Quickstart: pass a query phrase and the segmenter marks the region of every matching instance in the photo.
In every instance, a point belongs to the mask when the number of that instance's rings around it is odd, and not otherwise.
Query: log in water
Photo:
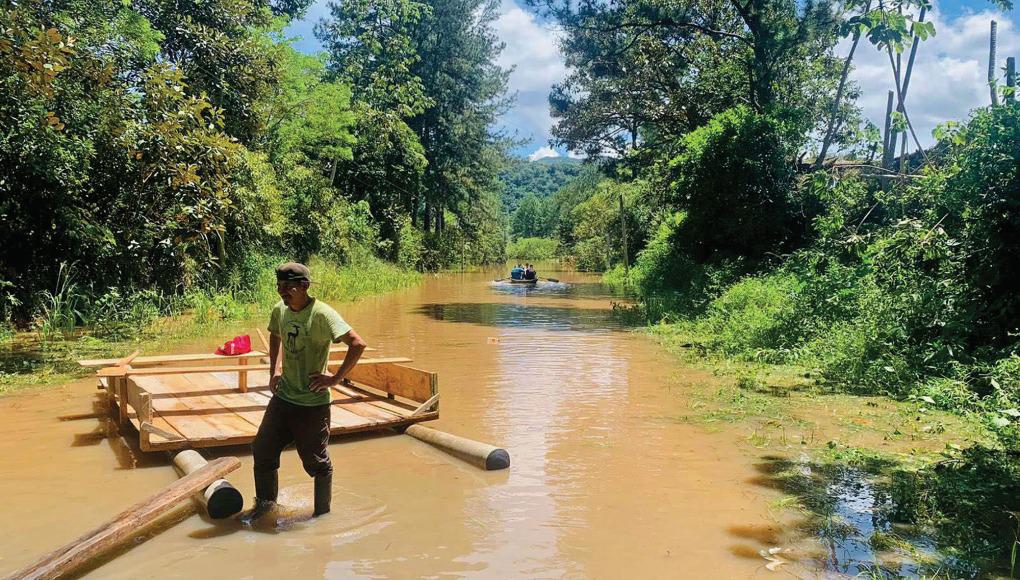
[[[501,448],[427,427],[418,423],[407,428],[405,433],[417,439],[430,444],[485,470],[498,470],[508,468],[510,464],[510,458],[508,452]]]
[[[190,495],[207,487],[212,482],[241,466],[236,457],[226,457],[214,460],[183,477],[164,489],[118,515],[108,522],[73,541],[47,554],[28,566],[11,574],[7,579],[46,579],[66,576],[136,534]]]
[[[195,498],[205,509],[207,514],[214,519],[223,519],[239,513],[243,507],[243,498],[240,492],[224,479],[220,479],[211,483],[205,490],[195,494]],[[200,469],[208,464],[205,458],[195,450],[185,450],[173,455],[172,459],[175,466],[182,475],[187,475]]]

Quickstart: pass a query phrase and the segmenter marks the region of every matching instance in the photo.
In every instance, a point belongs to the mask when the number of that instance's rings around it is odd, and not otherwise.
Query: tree
[[[839,61],[832,56],[838,24],[827,3],[797,3],[787,0],[686,0],[664,3],[633,0],[607,4],[590,0],[574,3],[551,0],[529,0],[564,27],[567,34],[563,46],[573,71],[564,83],[554,89],[549,102],[558,122],[554,134],[561,145],[595,154],[611,151],[619,155],[641,148],[668,148],[681,136],[722,111],[742,103],[781,119],[787,126],[790,140],[800,142],[821,123],[821,102],[831,102],[830,94],[835,90]]]
[[[494,63],[502,48],[490,26],[497,16],[498,3],[491,0],[462,0],[426,3],[409,0],[360,0],[343,4],[331,3],[331,17],[316,30],[329,51],[329,68],[334,75],[351,83],[355,101],[364,105],[364,114],[378,118],[385,112],[390,135],[402,140],[399,120],[412,130],[426,159],[423,173],[411,183],[367,186],[351,171],[354,182],[346,186],[355,195],[364,188],[389,187],[407,197],[402,201],[415,222],[426,231],[442,232],[448,211],[462,218],[466,207],[481,198],[481,192],[497,190],[496,175],[503,161],[492,152],[503,149],[503,140],[490,134],[490,127],[504,107],[507,72]],[[402,147],[401,151],[410,152],[414,147]]]
[[[354,0],[341,2],[330,2],[330,17],[316,26],[316,35],[323,44],[329,56],[329,68],[333,75],[353,88],[355,100],[382,111],[391,111],[403,119],[420,113],[431,103],[421,79],[412,68],[422,57],[414,38],[415,30],[425,25],[425,19],[431,14],[431,7],[427,3],[415,0]]]
[[[280,76],[276,47],[265,34],[272,28],[274,14],[287,18],[301,15],[311,0],[283,0],[271,3],[260,0],[231,1],[223,0],[131,0],[131,6],[161,34],[160,57],[164,62],[171,63],[184,71],[186,82],[195,94],[204,94],[211,103],[224,111],[224,130],[247,145],[252,145],[265,128],[264,113],[259,107]]]

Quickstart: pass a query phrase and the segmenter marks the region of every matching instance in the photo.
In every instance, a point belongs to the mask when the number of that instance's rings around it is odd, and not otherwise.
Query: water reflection
[[[434,303],[419,306],[415,312],[440,321],[469,323],[500,327],[524,328],[545,330],[568,331],[618,330],[627,326],[619,317],[615,317],[612,310],[602,309],[577,308],[530,304],[498,303]]]
[[[547,282],[541,281],[534,285],[522,284],[515,284],[503,281],[495,281],[491,283],[491,290],[498,295],[525,296],[534,296],[569,299],[586,298],[620,298],[625,297],[625,293],[610,288],[600,283],[588,282]]]

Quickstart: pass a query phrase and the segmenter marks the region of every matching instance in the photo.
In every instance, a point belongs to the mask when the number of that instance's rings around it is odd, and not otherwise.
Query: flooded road
[[[416,366],[440,373],[441,418],[430,426],[504,447],[513,459],[509,471],[484,472],[404,435],[382,435],[334,440],[329,449],[335,466],[333,513],[317,521],[310,520],[312,484],[292,449],[284,454],[280,478],[282,506],[274,522],[255,529],[202,519],[187,505],[143,542],[93,569],[89,575],[102,578],[177,577],[272,578],[414,577],[727,578],[805,574],[786,565],[779,573],[767,570],[759,551],[773,546],[780,527],[768,507],[779,493],[752,483],[759,475],[753,455],[740,449],[739,436],[677,421],[688,409],[683,385],[714,380],[709,374],[680,367],[647,336],[629,331],[612,314],[612,297],[590,275],[542,272],[562,279],[531,289],[491,282],[496,272],[430,277],[420,287],[337,307],[380,356],[409,356]],[[0,534],[0,575],[76,537],[173,481],[176,476],[162,455],[145,456],[111,435],[112,427],[100,419],[60,421],[57,416],[91,412],[100,405],[94,379],[0,399]],[[243,468],[228,477],[252,503],[251,457],[246,448],[221,451],[241,457]],[[221,336],[195,346],[211,350]],[[252,324],[238,324],[237,332],[255,332]]]

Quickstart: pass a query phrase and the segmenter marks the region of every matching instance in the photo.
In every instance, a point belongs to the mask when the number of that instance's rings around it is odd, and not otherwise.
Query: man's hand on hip
[[[328,390],[329,387],[334,386],[339,383],[339,377],[330,374],[318,373],[312,373],[309,375],[310,379],[309,389],[313,392],[322,392]]]
[[[277,374],[272,376],[269,381],[269,385],[270,391],[274,394],[276,393],[279,387],[279,383],[281,375]]]

